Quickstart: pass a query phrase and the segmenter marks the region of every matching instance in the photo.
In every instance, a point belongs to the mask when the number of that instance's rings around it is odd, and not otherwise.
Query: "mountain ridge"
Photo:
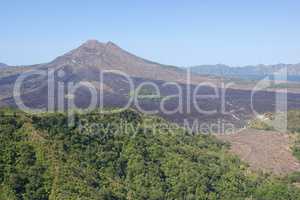
[[[265,76],[272,75],[276,72],[277,72],[286,68],[287,70],[287,75],[292,76],[300,76],[300,63],[294,64],[286,64],[278,63],[280,64],[270,65],[262,65],[264,64],[256,65],[238,66],[238,67],[221,64],[211,65],[202,65],[194,66],[190,67],[191,71],[198,74],[202,75],[206,74],[207,75],[224,76],[231,77],[229,76],[238,77],[240,76],[242,78],[248,76],[257,76],[258,80],[261,76]]]
[[[8,65],[4,63],[1,63],[0,61],[0,68],[4,67],[8,67]]]

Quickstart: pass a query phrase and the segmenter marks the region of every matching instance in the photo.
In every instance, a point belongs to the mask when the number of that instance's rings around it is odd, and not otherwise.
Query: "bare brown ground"
[[[217,137],[222,140],[231,143],[231,152],[239,156],[243,161],[247,162],[252,170],[258,170],[266,172],[270,172],[279,175],[284,175],[288,173],[296,171],[300,171],[300,164],[296,158],[292,154],[290,147],[291,143],[291,139],[289,135],[276,132],[272,131],[265,131],[250,129],[246,129],[238,133],[230,135],[218,135]]]

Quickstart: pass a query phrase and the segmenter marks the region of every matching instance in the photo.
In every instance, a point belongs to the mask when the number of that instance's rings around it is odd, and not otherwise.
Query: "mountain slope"
[[[130,77],[135,78],[153,80],[160,80],[181,83],[187,83],[187,75],[185,70],[172,66],[162,65],[136,56],[122,49],[113,43],[112,42],[102,43],[95,40],[89,40],[77,48],[63,55],[48,63],[21,67],[11,67],[7,69],[0,70],[0,100],[11,97],[13,93],[13,86],[18,76],[24,72],[34,70],[51,70],[55,75],[55,82],[61,80],[57,75],[59,71],[64,73],[63,82],[74,82],[87,81],[91,83],[99,89],[100,73],[105,70],[116,70]],[[30,77],[30,79],[24,81],[34,83],[33,85],[24,83],[30,87],[24,89],[23,94],[31,92],[37,93],[44,90],[47,85],[47,78],[37,77],[39,78]],[[213,81],[204,76],[200,76],[196,75],[191,77],[192,83],[197,83],[205,81]],[[109,82],[114,82],[113,80],[109,80]]]
[[[78,69],[83,68],[87,69],[89,68],[101,70],[119,70],[123,72],[132,77],[137,77],[155,80],[173,81],[180,82],[186,82],[186,77],[185,70],[172,66],[164,65],[147,60],[134,55],[122,49],[118,46],[112,42],[102,43],[95,40],[89,40],[76,49],[75,49],[64,55],[59,57],[45,66],[50,67],[56,67],[69,65],[73,67]],[[200,81],[207,80],[205,77],[195,76],[195,79]]]
[[[91,89],[94,93],[96,107],[102,106],[107,107],[125,107],[128,102],[131,108],[154,112],[173,122],[184,124],[186,119],[191,127],[195,123],[219,124],[220,121],[226,125],[234,125],[240,128],[253,116],[253,110],[251,106],[251,90],[241,89],[241,85],[237,85],[236,89],[228,88],[225,93],[218,79],[207,76],[191,75],[191,81],[187,83],[187,71],[176,67],[162,65],[136,56],[122,49],[111,42],[103,43],[94,40],[90,40],[73,50],[48,63],[24,67],[11,67],[6,70],[0,70],[0,107],[8,106],[17,107],[16,97],[21,97],[22,103],[31,108],[45,108],[49,110],[58,110],[62,111],[71,110],[75,108],[86,108],[92,101]],[[258,113],[273,112],[275,108],[275,94],[271,92],[261,92],[253,96],[254,107]],[[160,93],[157,98],[135,99],[134,91],[144,84],[149,83],[158,87],[151,90],[158,89]],[[21,90],[12,95],[17,79],[25,72],[36,71],[45,75],[32,75],[23,80]],[[300,95],[295,94],[288,97],[289,108],[299,108],[300,104],[295,101]],[[101,78],[102,70],[118,70],[130,76],[131,82],[123,75],[110,73]],[[198,83],[205,83],[210,85],[204,85],[197,87]],[[207,97],[207,93],[217,97],[215,98]],[[206,111],[213,111],[213,114],[206,114]],[[218,131],[226,131],[218,126]],[[210,88],[214,83],[217,88]],[[48,106],[50,101],[55,105]],[[216,131],[209,128],[208,132]],[[53,79],[47,79],[53,75]],[[49,87],[53,92],[49,92]],[[206,98],[201,98],[202,94]]]
[[[186,71],[176,67],[159,64],[136,56],[122,49],[111,42],[103,43],[93,40],[89,40],[77,48],[57,58],[51,62],[43,64],[19,68],[18,67],[0,71],[0,106],[16,106],[16,102],[12,95],[15,83],[17,79],[23,72],[28,71],[41,70],[49,73],[50,71],[54,76],[54,90],[57,90],[57,84],[61,81],[64,85],[75,84],[81,82],[87,82],[95,87],[98,93],[102,85],[101,80],[105,91],[104,96],[104,105],[109,106],[118,107],[124,105],[128,98],[130,86],[128,80],[123,75],[113,74],[106,74],[103,81],[99,75],[105,70],[117,70],[129,76],[136,87],[140,84],[147,81],[151,81],[162,86],[164,82],[174,82],[182,84],[187,84],[187,76]],[[47,77],[39,76],[30,76],[23,82],[22,86],[21,96],[25,103],[30,107],[45,107],[48,103],[48,89],[49,83]],[[77,105],[83,107],[90,102],[89,93],[88,88],[80,88],[76,96],[78,100]],[[198,83],[211,80],[204,76],[200,76],[196,75],[191,77],[191,83]],[[68,98],[64,98],[64,102],[68,102]]]
[[[9,66],[4,63],[0,63],[0,68],[7,67]]]
[[[300,198],[300,191],[289,183],[268,175],[256,174],[247,172],[245,165],[238,159],[226,153],[227,146],[210,136],[201,135],[193,136],[188,134],[182,129],[167,129],[169,123],[157,118],[146,118],[133,111],[127,111],[117,114],[102,115],[96,112],[76,116],[77,122],[74,126],[67,126],[67,115],[56,113],[52,114],[32,115],[13,110],[0,110],[0,143],[2,150],[0,154],[0,199],[33,200],[78,199],[101,200],[121,200],[142,199],[153,200],[194,199],[220,199],[224,200],[239,199],[269,200],[290,199],[296,200]],[[125,122],[134,127],[139,127],[129,131],[120,125]],[[159,124],[164,124],[163,129],[158,127],[151,129],[149,125]]]

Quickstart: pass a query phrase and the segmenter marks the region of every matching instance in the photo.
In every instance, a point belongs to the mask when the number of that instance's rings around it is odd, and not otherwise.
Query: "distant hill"
[[[288,80],[293,81],[300,81],[300,64],[288,64],[266,65],[249,66],[237,67],[233,67],[226,65],[218,64],[216,65],[204,65],[194,66],[190,68],[192,72],[203,75],[209,75],[220,76],[238,78],[250,80],[259,80],[269,75],[273,75],[274,72],[287,68]]]
[[[7,67],[9,66],[4,63],[0,63],[0,68]]]

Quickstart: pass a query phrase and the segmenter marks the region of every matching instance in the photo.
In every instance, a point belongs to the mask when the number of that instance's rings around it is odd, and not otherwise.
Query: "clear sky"
[[[96,39],[103,42],[112,41],[121,47],[139,56],[166,64],[171,64],[181,66],[222,63],[232,65],[291,63],[300,63],[300,0],[253,0],[249,1],[237,0],[193,0],[189,1],[163,0],[143,0],[129,1],[115,0],[105,1],[97,0],[73,1],[53,0],[49,1],[31,0],[20,1],[16,0],[2,0],[0,4],[0,61],[12,65],[33,64],[47,62],[64,53],[78,46],[87,39]]]

